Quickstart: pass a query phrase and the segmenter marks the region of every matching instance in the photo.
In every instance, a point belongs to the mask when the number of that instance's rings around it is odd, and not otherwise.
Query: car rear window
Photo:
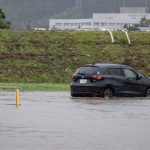
[[[77,74],[81,74],[86,75],[84,74],[89,75],[94,75],[92,74],[96,75],[94,74],[100,74],[100,68],[99,67],[95,67],[88,66],[84,67],[80,67],[76,72]]]

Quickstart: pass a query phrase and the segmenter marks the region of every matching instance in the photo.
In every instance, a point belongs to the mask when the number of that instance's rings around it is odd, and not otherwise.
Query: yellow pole
[[[19,88],[17,86],[16,93],[16,107],[18,107],[20,103],[19,100]]]

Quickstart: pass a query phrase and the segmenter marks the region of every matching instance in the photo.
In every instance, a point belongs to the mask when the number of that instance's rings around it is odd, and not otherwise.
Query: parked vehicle
[[[87,64],[82,66],[73,74],[70,88],[71,90],[71,96],[75,97],[78,96],[93,96],[110,97],[108,98],[115,96],[143,96],[150,97],[150,79],[133,68],[129,66],[125,65],[113,64],[100,64],[96,63],[98,64]]]

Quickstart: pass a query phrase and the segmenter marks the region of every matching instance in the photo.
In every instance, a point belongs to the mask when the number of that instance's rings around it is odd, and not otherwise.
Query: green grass
[[[110,36],[108,32],[88,31],[81,31],[75,32],[67,31],[57,32],[59,31],[36,32],[16,32],[9,30],[0,30],[0,83],[31,83],[29,87],[31,89],[37,87],[40,89],[51,89],[51,87],[40,83],[64,83],[69,84],[71,80],[71,76],[78,67],[84,64],[95,63],[95,62],[104,63],[116,63],[130,65],[134,67],[138,70],[145,74],[150,76],[150,32],[129,32],[129,36],[131,40],[131,46],[129,46],[126,37],[124,33],[119,31],[113,33],[115,40],[115,44],[112,44]],[[28,89],[28,85],[23,84],[27,90]],[[37,85],[32,83],[38,83]]]
[[[0,83],[0,87],[4,87],[5,90],[6,89],[12,89],[8,87],[12,87],[17,88],[17,87],[21,90],[36,91],[34,90],[39,91],[69,91],[70,84],[69,86],[69,84],[57,83]],[[0,88],[1,89],[3,89],[3,88]]]

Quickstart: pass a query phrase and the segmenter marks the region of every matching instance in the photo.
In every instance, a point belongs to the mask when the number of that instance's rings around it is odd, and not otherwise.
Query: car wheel
[[[103,93],[103,97],[106,98],[112,98],[114,94],[114,93],[110,88],[106,88]]]
[[[146,91],[146,97],[150,98],[150,89],[149,87]]]

